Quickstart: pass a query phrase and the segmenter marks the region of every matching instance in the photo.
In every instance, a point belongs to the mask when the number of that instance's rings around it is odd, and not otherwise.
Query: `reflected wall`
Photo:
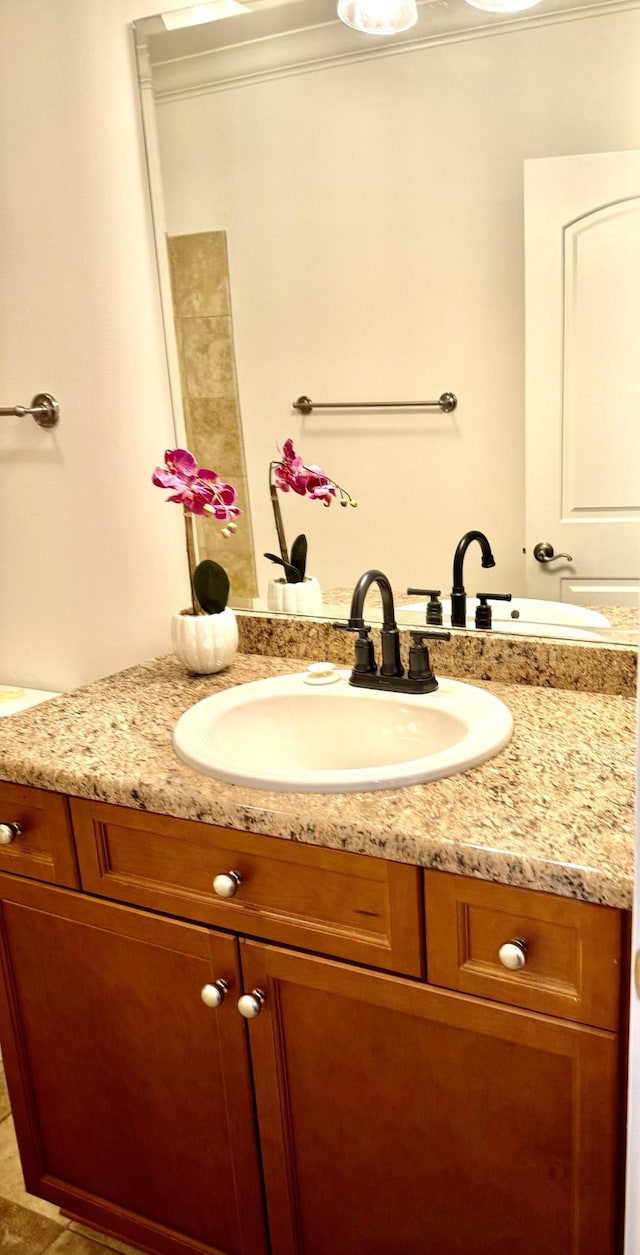
[[[632,9],[446,43],[382,57],[267,77],[208,91],[176,89],[155,98],[167,231],[171,235],[214,229],[227,231],[239,392],[260,590],[273,571],[260,555],[276,546],[266,486],[266,466],[289,434],[307,460],[318,462],[357,497],[361,506],[345,515],[305,501],[283,501],[288,538],[303,530],[309,537],[310,569],[327,588],[351,586],[364,568],[382,566],[398,589],[412,585],[450,588],[453,551],[463,531],[478,527],[488,534],[497,559],[487,587],[523,595],[531,556],[524,554],[524,303],[523,162],[526,158],[635,147],[640,138],[639,14]],[[302,391],[321,401],[435,397],[454,390],[460,402],[454,414],[314,414],[301,419],[291,403]],[[470,591],[488,584],[472,554],[468,564]]]

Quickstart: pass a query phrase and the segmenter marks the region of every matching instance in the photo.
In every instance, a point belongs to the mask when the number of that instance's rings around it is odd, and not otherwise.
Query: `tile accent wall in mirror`
[[[193,516],[198,558],[218,560],[227,568],[236,598],[258,595],[248,496],[246,466],[236,374],[226,238],[222,230],[168,238],[167,243],[174,322],[180,377],[180,392],[188,445],[200,465],[224,468],[224,476],[233,483],[238,493],[237,503],[243,512],[243,524],[231,545],[227,544],[220,531],[206,518]]]
[[[358,499],[358,510],[329,509],[291,493],[281,498],[287,542],[303,531],[309,542],[308,572],[321,580],[327,617],[344,608],[359,574],[374,566],[386,571],[397,593],[399,619],[415,626],[423,614],[406,611],[408,587],[451,589],[453,553],[463,533],[480,528],[490,540],[497,565],[484,572],[476,545],[464,560],[466,592],[510,592],[514,598],[541,598],[531,591],[534,561],[526,533],[524,163],[640,149],[640,7],[636,1],[568,6],[560,0],[543,0],[526,14],[495,17],[463,3],[419,3],[419,23],[404,37],[378,40],[349,29],[337,20],[333,0],[249,1],[244,14],[168,32],[160,16],[134,23],[178,440],[237,486],[243,514],[234,540],[222,543],[206,524],[198,529],[199,556],[215,556],[231,571],[233,604],[266,609],[266,589],[275,569],[262,555],[278,549],[268,491],[268,467],[289,436],[306,463],[318,464]],[[555,621],[520,610],[503,622],[506,631],[539,636],[636,642],[639,561],[627,558],[602,581],[593,565],[595,546],[581,552],[581,516],[576,516],[572,547],[553,534],[538,537],[576,556],[544,570],[548,601],[568,604]],[[402,404],[434,399],[450,390],[459,401],[450,413]],[[611,625],[575,622],[571,602],[602,613]],[[292,404],[301,393],[337,408],[302,414]],[[616,413],[607,414],[602,461],[615,443]],[[384,410],[340,407],[367,401],[395,403]],[[626,515],[640,519],[640,501]]]

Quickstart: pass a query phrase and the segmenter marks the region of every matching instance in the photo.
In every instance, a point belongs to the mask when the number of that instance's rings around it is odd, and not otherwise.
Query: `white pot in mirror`
[[[283,578],[274,579],[269,581],[267,592],[268,609],[275,612],[294,614],[312,615],[320,613],[322,609],[322,590],[316,577],[306,577],[301,583],[289,583]]]
[[[196,615],[190,610],[177,612],[172,616],[171,631],[173,649],[180,662],[191,672],[197,674],[213,674],[228,666],[237,652],[238,644],[238,630],[235,612],[227,606],[221,613]]]

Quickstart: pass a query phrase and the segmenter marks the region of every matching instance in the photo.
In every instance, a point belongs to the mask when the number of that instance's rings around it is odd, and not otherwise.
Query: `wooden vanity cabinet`
[[[620,1019],[621,962],[626,952],[623,934],[624,915],[618,910],[507,885],[496,884],[448,873],[425,871],[427,963],[430,983],[516,1006],[615,1031]],[[500,958],[501,946],[515,944],[520,949],[522,966],[510,970]]]
[[[0,1036],[27,1189],[88,1223],[161,1255],[193,1255],[216,1251],[237,1255],[266,1255],[267,1247],[245,1026],[235,1007],[240,987],[237,941],[231,936],[0,874],[0,951],[3,979],[0,985]],[[202,1002],[201,989],[223,979],[229,987],[223,1004],[215,1009]]]
[[[249,1029],[273,1251],[278,1255],[560,1255],[612,1255],[616,1248],[617,1040],[609,1033],[412,982],[248,941],[241,942],[244,983],[265,992],[264,1010]]]
[[[71,810],[83,888],[89,892],[269,940],[415,976],[424,976],[421,873],[415,867],[285,840],[78,799],[71,799]],[[239,880],[230,897],[220,896],[213,881],[234,874]]]
[[[82,891],[75,892],[0,875],[0,950],[3,978],[0,1029],[27,1186],[86,1222],[160,1255],[396,1255],[618,1255],[619,999],[623,914],[568,902],[574,962],[560,961],[562,909],[556,922],[531,890],[505,904],[498,886],[341,853],[73,799],[71,809]],[[502,933],[537,918],[528,980],[511,988],[495,969],[494,942]],[[211,876],[235,869],[244,875],[230,902],[215,897]],[[219,1008],[204,1006],[201,989],[223,979],[229,988]],[[254,993],[256,1018],[244,1021],[236,1009],[239,993]],[[471,926],[460,904],[465,885],[483,927]],[[581,979],[577,1001],[569,977],[575,967]],[[587,949],[583,945],[582,918],[589,920]],[[537,999],[559,994],[542,1012]],[[438,968],[439,945],[452,952]]]
[[[0,824],[10,826],[19,833],[6,832],[6,842],[0,842],[0,872],[9,872],[55,884],[78,887],[80,883],[76,861],[68,798],[44,790],[0,781]]]

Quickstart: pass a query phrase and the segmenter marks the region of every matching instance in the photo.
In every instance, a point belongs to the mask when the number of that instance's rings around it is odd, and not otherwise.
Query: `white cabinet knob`
[[[224,898],[232,898],[236,893],[242,880],[242,875],[237,871],[233,870],[228,873],[218,874],[213,881],[213,889],[217,896]]]
[[[254,989],[251,993],[242,995],[238,1001],[238,1009],[243,1018],[252,1019],[261,1014],[265,1000],[265,995],[263,991],[259,989]]]
[[[518,971],[525,967],[527,959],[527,941],[521,938],[515,938],[510,941],[503,944],[498,951],[498,956],[501,964],[507,969],[513,971]]]
[[[23,826],[18,822],[12,822],[8,823],[0,823],[0,845],[7,845],[12,843],[23,831]]]
[[[201,991],[201,998],[205,1005],[211,1008],[218,1008],[223,1002],[228,989],[228,983],[222,978],[211,984],[205,984]]]

